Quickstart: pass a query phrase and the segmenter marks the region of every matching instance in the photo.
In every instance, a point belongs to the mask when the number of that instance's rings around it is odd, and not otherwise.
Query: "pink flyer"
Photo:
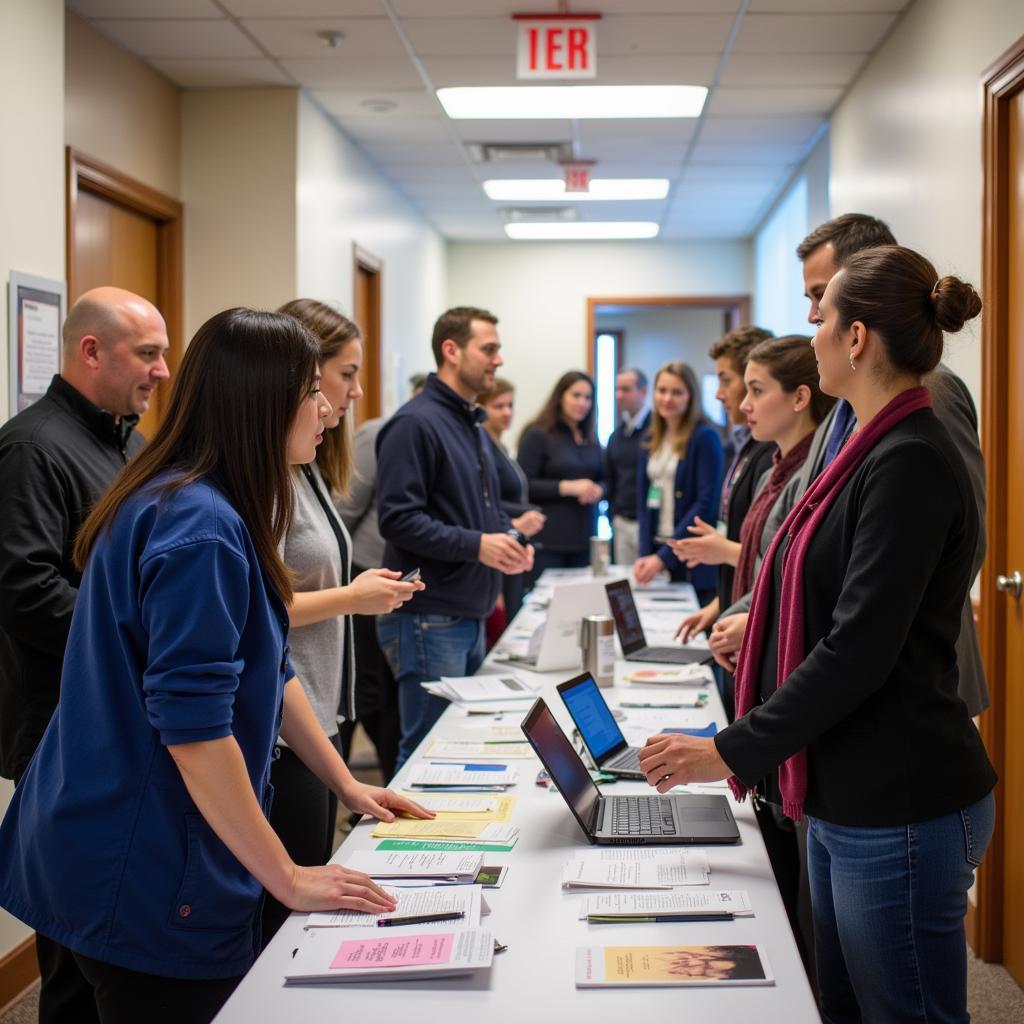
[[[444,964],[449,961],[454,939],[454,933],[429,933],[411,936],[349,940],[342,943],[331,964],[331,969],[342,969],[384,967],[405,967]]]

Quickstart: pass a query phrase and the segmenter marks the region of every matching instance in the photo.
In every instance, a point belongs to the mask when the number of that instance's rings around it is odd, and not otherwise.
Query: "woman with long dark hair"
[[[94,991],[99,1021],[206,1022],[212,1018],[255,958],[262,888],[293,909],[383,910],[394,902],[366,876],[339,866],[300,866],[293,862],[268,823],[271,756],[278,734],[348,806],[390,821],[398,809],[428,814],[400,796],[355,782],[319,724],[289,661],[287,603],[292,599],[293,579],[278,553],[293,509],[291,466],[312,461],[329,411],[319,393],[318,344],[292,317],[233,308],[206,321],[185,352],[164,421],[150,445],[126,468],[87,519],[76,541],[75,561],[84,571],[65,657],[60,704],[0,826],[0,905],[70,951]]]
[[[969,888],[993,832],[995,775],[959,690],[956,647],[979,531],[979,513],[963,458],[933,411],[922,377],[938,365],[947,332],[957,332],[982,309],[974,288],[952,276],[939,277],[929,260],[907,248],[886,245],[852,255],[824,290],[814,343],[822,391],[851,402],[859,426],[834,460],[795,504],[763,560],[737,666],[737,721],[709,741],[679,736],[650,738],[639,759],[649,782],[663,792],[680,783],[727,778],[739,796],[755,786],[794,820],[807,814],[809,874],[821,1010],[826,1021],[966,1021],[966,952],[963,924]]]
[[[704,416],[695,373],[688,364],[671,361],[660,368],[655,378],[650,438],[642,448],[638,466],[637,508],[639,557],[634,565],[634,576],[639,583],[647,583],[666,569],[671,579],[691,581],[704,605],[714,596],[718,566],[702,565],[690,570],[676,556],[666,540],[684,538],[699,519],[713,522],[721,491],[724,457],[720,437]]]
[[[520,439],[517,458],[527,478],[530,499],[546,517],[545,525],[536,538],[539,544],[528,586],[532,584],[546,568],[582,568],[589,563],[589,541],[596,531],[597,505],[604,493],[600,482],[603,475],[602,449],[596,438],[593,380],[581,371],[568,371],[559,378],[538,416],[525,427]]]
[[[326,737],[344,754],[358,716],[353,615],[372,616],[393,611],[424,587],[421,583],[400,582],[400,573],[373,567],[352,578],[352,541],[333,501],[346,493],[352,469],[352,406],[363,395],[358,378],[363,356],[359,327],[328,305],[311,299],[296,299],[277,310],[294,317],[320,342],[320,392],[329,407],[322,441],[312,462],[292,467],[293,510],[284,540],[283,560],[294,575],[293,595],[289,606],[291,661]],[[270,778],[276,793],[269,820],[294,862],[303,864],[322,863],[329,859],[334,845],[337,796],[310,770],[282,738],[277,745]],[[289,914],[289,908],[268,894],[262,914],[262,942],[266,946]]]

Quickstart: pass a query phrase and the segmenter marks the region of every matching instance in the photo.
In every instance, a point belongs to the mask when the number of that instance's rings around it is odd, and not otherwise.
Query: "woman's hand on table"
[[[650,582],[659,573],[665,571],[665,566],[661,559],[655,554],[638,558],[634,564],[634,576],[637,582],[643,584]]]
[[[683,619],[674,635],[674,639],[680,639],[683,644],[688,643],[696,635],[709,629],[713,624],[718,613],[717,600]]]
[[[713,782],[728,778],[732,773],[719,755],[713,739],[663,733],[650,737],[639,753],[639,762],[649,784],[657,789],[659,793],[666,793],[675,786],[691,783]]]
[[[409,798],[383,787],[372,786],[362,783],[354,782],[339,795],[345,806],[354,812],[371,815],[381,821],[390,822],[399,814],[422,819],[431,819],[435,817],[435,812],[428,810]]]
[[[423,582],[402,582],[400,572],[381,568],[367,570],[355,577],[349,587],[354,613],[365,615],[373,615],[390,613],[412,598],[418,591],[425,589]]]
[[[397,905],[396,900],[364,873],[333,864],[319,866],[294,866],[289,891],[280,895],[274,894],[285,906],[295,911],[329,911],[339,909],[377,914],[393,912]]]

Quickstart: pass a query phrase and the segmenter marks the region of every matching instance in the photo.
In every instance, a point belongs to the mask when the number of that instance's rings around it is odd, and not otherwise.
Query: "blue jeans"
[[[425,691],[419,683],[438,679],[443,675],[459,677],[475,674],[485,656],[485,620],[440,614],[391,613],[377,617],[377,632],[380,646],[397,682],[401,735],[396,770],[400,769],[446,708],[448,702]]]
[[[988,846],[994,826],[994,797],[990,794],[973,805],[943,817],[903,826],[874,828],[841,826],[808,817],[808,862],[822,1018],[828,1024],[905,1024],[916,1021],[938,1024],[966,1023],[966,946],[963,924],[972,877]]]

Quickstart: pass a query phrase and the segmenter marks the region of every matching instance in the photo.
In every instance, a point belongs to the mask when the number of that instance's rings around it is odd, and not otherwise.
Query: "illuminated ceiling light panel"
[[[505,231],[509,238],[519,240],[586,240],[609,239],[647,239],[656,237],[659,232],[659,225],[654,222],[519,222],[505,224]]]
[[[437,96],[449,117],[455,119],[488,119],[679,118],[699,117],[709,90],[702,86],[656,86],[527,86],[505,87],[454,87],[437,89]]]
[[[668,179],[591,179],[588,192],[566,192],[564,180],[560,179],[495,179],[486,181],[482,184],[486,195],[493,200],[519,202],[526,201],[629,200],[658,200],[666,197],[670,183]]]

